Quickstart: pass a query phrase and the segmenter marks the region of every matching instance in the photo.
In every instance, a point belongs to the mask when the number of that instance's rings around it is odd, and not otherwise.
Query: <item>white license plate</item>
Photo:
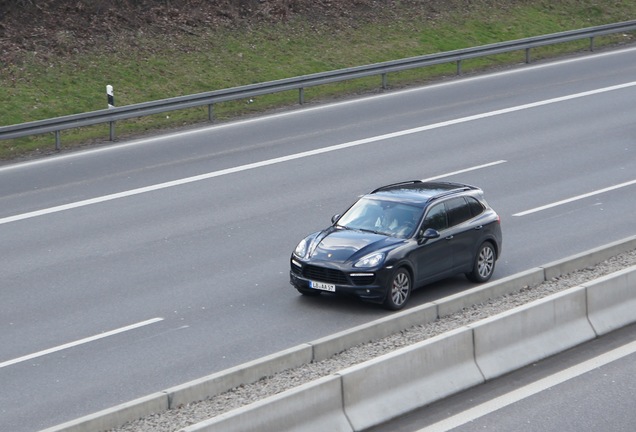
[[[315,289],[332,292],[335,292],[336,287],[332,284],[322,283],[323,282],[310,281],[310,287]]]

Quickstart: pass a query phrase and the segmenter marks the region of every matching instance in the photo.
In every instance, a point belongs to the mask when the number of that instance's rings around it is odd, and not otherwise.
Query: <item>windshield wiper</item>
[[[384,235],[384,233],[378,231],[367,229],[361,228],[357,228],[357,230],[361,231],[375,234],[380,235]]]

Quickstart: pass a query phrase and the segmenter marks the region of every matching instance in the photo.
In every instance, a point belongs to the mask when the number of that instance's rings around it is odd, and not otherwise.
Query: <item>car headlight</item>
[[[385,258],[385,253],[373,253],[362,258],[355,263],[353,267],[360,268],[370,268],[380,266],[383,262]]]
[[[300,241],[296,248],[295,247],[294,254],[300,258],[304,258],[307,252],[308,244],[308,243],[307,239],[302,239],[304,240]]]

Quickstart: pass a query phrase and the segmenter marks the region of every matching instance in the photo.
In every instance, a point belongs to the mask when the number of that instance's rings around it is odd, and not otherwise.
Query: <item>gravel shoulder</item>
[[[209,399],[193,403],[174,409],[152,415],[111,430],[111,432],[172,432],[200,422],[312,381],[385,354],[520,306],[632,266],[636,266],[636,249],[609,259],[595,266],[588,267],[534,286],[524,287],[517,292],[492,299],[484,303],[476,304],[457,313],[442,317],[432,322],[415,326],[387,337],[353,347],[323,361],[307,364],[301,367],[284,371],[251,384],[243,385]]]

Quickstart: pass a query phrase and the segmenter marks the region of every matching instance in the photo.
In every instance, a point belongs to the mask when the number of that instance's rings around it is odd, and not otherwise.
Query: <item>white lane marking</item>
[[[493,166],[507,162],[505,159],[485,164],[464,169],[449,173],[448,173],[422,180],[423,181],[431,181],[455,175],[472,171],[489,167]]]
[[[74,347],[91,342],[131,330],[152,324],[163,320],[163,318],[154,318],[148,320],[110,331],[65,344],[35,353],[0,363],[0,369],[12,365],[33,359],[39,357],[63,350]]]
[[[634,341],[584,362],[503,395],[477,406],[422,429],[415,432],[443,432],[458,427],[524,399],[593,370],[632,354],[636,351],[636,341]]]
[[[521,212],[512,215],[518,217],[523,216],[558,206],[600,194],[618,189],[636,184],[636,180],[632,180],[627,182],[616,185],[598,190],[584,194],[573,197],[549,204],[539,207]]]
[[[555,98],[484,113],[446,121],[410,129],[353,141],[313,150],[262,161],[239,166],[172,181],[126,191],[67,204],[8,217],[0,219],[0,224],[4,224],[17,221],[108,201],[195,182],[230,174],[327,153],[386,140],[459,124],[552,104],[571,100],[630,87],[636,86],[636,81],[556,98]]]
[[[113,200],[180,185],[243,171],[299,158],[306,157],[310,155],[324,153],[330,150],[324,148],[297,154],[245,165],[213,172],[201,175],[149,186],[81,201],[16,215],[3,218],[0,218],[0,225],[72,209]],[[491,166],[506,162],[505,160],[498,161],[434,177],[428,180],[436,179]]]
[[[412,88],[385,93],[327,104],[323,104],[316,106],[308,106],[280,113],[268,114],[254,118],[240,120],[163,135],[151,138],[140,139],[124,143],[107,145],[103,147],[30,161],[0,167],[0,172],[27,166],[50,163],[51,162],[76,158],[94,154],[108,152],[123,148],[141,145],[156,141],[209,132],[211,130],[228,128],[284,117],[300,115],[309,112],[329,109],[335,106],[350,105],[365,103],[369,100],[400,97],[404,93],[418,92],[470,82],[490,79],[500,76],[526,73],[533,70],[555,67],[565,64],[582,62],[608,56],[619,55],[636,50],[636,48],[625,48],[614,51],[588,53],[588,56],[553,61],[546,63],[537,63],[524,66],[520,68],[494,72],[488,74],[472,76],[464,76],[459,80],[452,80],[428,85],[424,87]]]

